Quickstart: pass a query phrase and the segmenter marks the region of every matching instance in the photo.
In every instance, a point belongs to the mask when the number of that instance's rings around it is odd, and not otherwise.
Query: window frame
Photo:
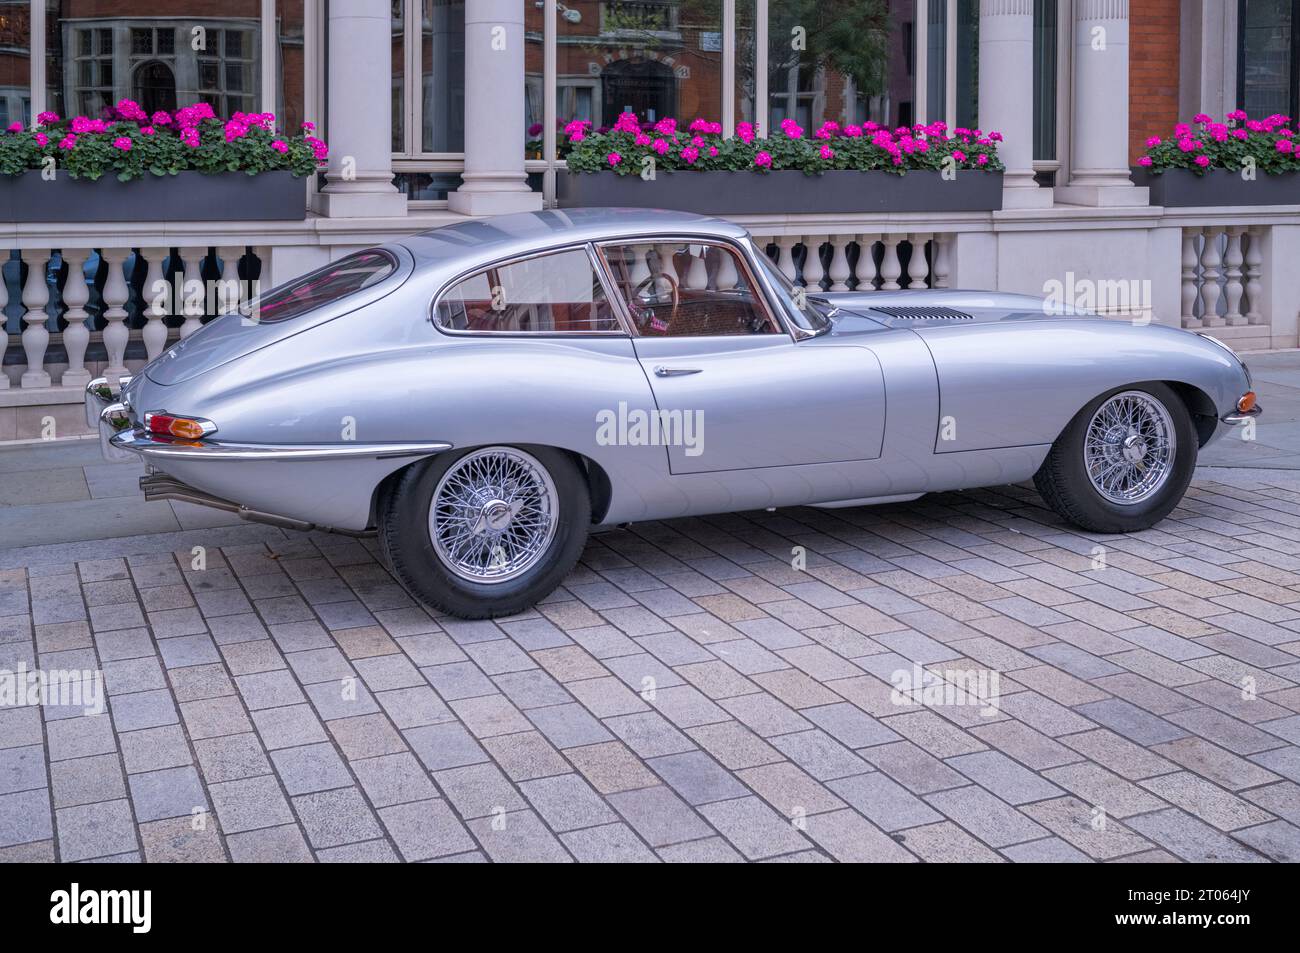
[[[609,339],[630,338],[634,336],[621,306],[617,303],[620,299],[603,267],[603,263],[591,241],[568,243],[538,251],[511,254],[466,269],[442,284],[431,299],[428,311],[428,320],[439,333],[453,337],[476,337],[518,339],[592,338]],[[619,331],[487,331],[447,328],[440,323],[437,316],[438,308],[447,293],[464,281],[494,269],[504,268],[522,262],[574,251],[584,251],[593,272],[598,280],[619,326]]]
[[[731,239],[716,236],[684,235],[677,233],[643,234],[601,240],[591,243],[605,271],[606,280],[614,287],[616,299],[619,305],[620,318],[634,340],[642,337],[613,276],[613,272],[603,251],[604,246],[637,245],[646,244],[651,245],[681,243],[724,246],[736,254],[739,260],[738,274],[743,272],[755,290],[757,299],[778,330],[770,336],[778,339],[782,334],[795,344],[801,339],[792,329],[782,308],[774,308],[770,299],[771,289],[756,273],[749,258],[750,249]],[[767,335],[682,335],[684,336],[646,337],[647,340],[696,340],[721,341],[767,337]]]

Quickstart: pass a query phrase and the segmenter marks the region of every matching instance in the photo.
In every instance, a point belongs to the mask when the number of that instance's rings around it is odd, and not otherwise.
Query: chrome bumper
[[[1243,412],[1235,411],[1226,415],[1221,418],[1221,422],[1230,426],[1239,426],[1244,424],[1248,421],[1260,416],[1262,409],[1260,405],[1256,404],[1251,410]]]
[[[157,436],[138,428],[112,433],[107,439],[111,450],[116,454],[138,455],[151,462],[162,463],[168,460],[255,461],[279,461],[290,462],[353,459],[383,459],[425,456],[451,449],[451,443],[435,442],[368,444],[347,443],[316,445],[279,445],[226,443],[215,441],[179,441]],[[109,408],[121,408],[120,403]]]

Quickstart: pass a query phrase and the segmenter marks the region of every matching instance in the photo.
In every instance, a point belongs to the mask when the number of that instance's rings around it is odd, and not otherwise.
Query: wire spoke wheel
[[[513,579],[528,571],[543,557],[554,538],[558,521],[559,497],[551,476],[536,457],[512,447],[490,447],[470,453],[458,461],[443,475],[433,494],[429,512],[429,534],[439,560],[457,577],[473,583],[496,583]]]
[[[1163,487],[1173,469],[1176,453],[1176,435],[1172,419],[1164,404],[1147,392],[1134,390],[1115,394],[1100,406],[1090,420],[1083,440],[1083,460],[1086,474],[1095,490],[1107,501],[1120,505],[1134,505],[1149,499]]]

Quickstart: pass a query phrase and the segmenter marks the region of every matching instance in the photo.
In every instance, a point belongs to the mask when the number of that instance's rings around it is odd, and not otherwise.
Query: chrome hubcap
[[[1130,505],[1142,502],[1158,492],[1172,471],[1176,448],[1176,437],[1171,417],[1162,403],[1142,390],[1118,393],[1101,405],[1091,419],[1085,436],[1083,452],[1085,469],[1094,488],[1108,501],[1122,505]]]
[[[430,537],[439,560],[458,577],[476,583],[503,582],[523,574],[540,560],[554,537],[558,514],[558,496],[553,482],[544,467],[533,456],[511,447],[488,447],[461,458],[443,476],[433,494],[429,517]]]

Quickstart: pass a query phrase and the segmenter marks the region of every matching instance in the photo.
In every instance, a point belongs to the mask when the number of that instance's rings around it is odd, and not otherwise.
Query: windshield
[[[775,266],[766,253],[760,247],[756,256],[762,268],[776,289],[778,299],[783,309],[794,324],[805,331],[817,334],[829,329],[832,323],[826,313],[818,308],[809,295],[819,293],[819,288],[809,293],[809,290],[795,284]]]

